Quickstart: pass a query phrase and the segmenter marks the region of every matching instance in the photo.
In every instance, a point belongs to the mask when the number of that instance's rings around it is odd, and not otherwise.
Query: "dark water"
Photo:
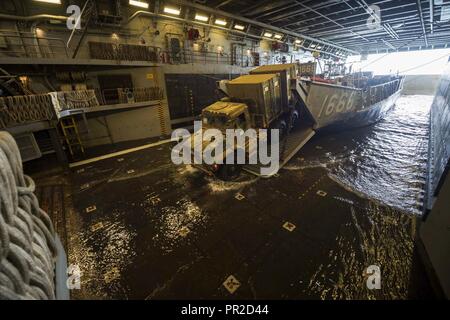
[[[242,264],[241,254],[250,257],[254,254],[245,244],[271,243],[280,244],[276,231],[280,229],[278,212],[279,206],[271,203],[268,193],[280,191],[276,196],[283,200],[284,212],[297,212],[300,201],[298,196],[301,180],[319,170],[310,170],[309,174],[292,174],[280,171],[280,177],[271,181],[249,176],[247,180],[235,182],[225,182],[206,176],[192,167],[171,165],[169,144],[160,147],[144,150],[105,160],[76,169],[73,173],[73,190],[74,214],[69,215],[69,263],[80,266],[82,274],[82,290],[72,293],[78,298],[149,298],[180,297],[179,292],[187,292],[188,297],[195,297],[195,293],[210,297],[213,290],[220,286],[229,273],[223,267]],[[352,191],[411,213],[421,213],[418,208],[425,178],[428,132],[428,117],[432,96],[404,96],[399,99],[396,106],[385,119],[372,126],[343,132],[316,136],[288,164],[284,169],[295,170],[318,166],[327,168],[329,176]],[[369,211],[352,205],[350,220],[328,218],[324,214],[324,225],[341,225],[336,234],[332,232],[322,236],[314,215],[302,215],[297,217],[312,237],[318,237],[326,250],[319,254],[301,260],[301,268],[312,263],[314,274],[303,274],[305,283],[310,283],[305,292],[307,296],[316,294],[323,298],[371,298],[360,293],[362,270],[378,259],[386,271],[383,281],[395,283],[396,288],[385,286],[390,293],[383,292],[383,297],[406,298],[408,289],[413,243],[410,233],[409,220],[415,216],[370,204]],[[271,265],[272,254],[266,254],[275,247],[261,246],[261,266]],[[261,284],[274,276],[274,270],[283,275],[281,269],[262,268],[268,272]],[[282,245],[295,244],[295,250],[307,250],[304,242],[290,241]],[[234,195],[243,190],[247,200],[238,202]],[[235,248],[228,245],[229,240],[240,245]],[[95,210],[87,211],[94,204]],[[406,224],[402,216],[409,218]]]
[[[330,177],[352,190],[391,206],[410,212],[420,214],[420,207],[424,192],[428,139],[429,112],[433,97],[421,95],[400,96],[395,106],[383,120],[371,126],[339,133],[323,134],[314,138],[286,168],[291,169],[322,166],[328,168]]]

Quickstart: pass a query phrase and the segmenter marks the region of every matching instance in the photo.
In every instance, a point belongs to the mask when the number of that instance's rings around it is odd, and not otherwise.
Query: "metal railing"
[[[90,55],[91,59],[112,60],[135,61],[148,61],[158,63],[161,50],[159,47],[153,46],[137,45],[123,44],[119,44],[104,42],[93,42],[88,42]]]
[[[222,51],[215,52],[205,51],[199,51],[190,49],[181,49],[177,52],[164,50],[161,47],[136,44],[118,44],[110,42],[101,42],[89,41],[88,44],[90,58],[102,60],[135,61],[141,61],[165,64],[191,64],[195,63],[208,64],[222,64],[254,67],[253,61],[245,56],[240,57],[238,61],[234,61],[229,53]],[[46,59],[63,58],[71,58],[72,50],[67,47],[65,41],[60,38],[40,36],[35,33],[11,30],[0,30],[0,57],[42,58]]]
[[[177,52],[171,51],[165,51],[160,48],[161,47],[140,45],[118,44],[107,42],[88,42],[91,59],[135,61],[148,61],[156,63],[177,64],[190,64],[194,63],[211,64],[230,64],[231,60],[229,54],[222,52],[211,52],[195,51],[187,49],[181,49]]]
[[[399,78],[388,82],[373,86],[370,86],[369,89],[367,96],[368,100],[368,103],[371,105],[381,101],[387,98],[393,94],[398,90],[400,89],[401,82],[403,81],[403,78]]]
[[[0,30],[0,56],[9,57],[36,58],[68,58],[69,54],[64,41],[60,38],[44,37],[36,35],[35,33],[29,32],[6,30]]]
[[[125,88],[103,89],[95,89],[95,93],[100,105],[108,105],[130,103],[135,103],[149,101],[160,100],[164,98],[164,94],[162,89],[158,87],[146,87],[144,88]]]
[[[186,49],[184,49],[177,53],[166,51],[162,52],[161,60],[162,63],[177,64],[191,64],[195,63],[210,64],[231,64],[231,59],[229,54],[224,52],[215,52],[197,51]]]

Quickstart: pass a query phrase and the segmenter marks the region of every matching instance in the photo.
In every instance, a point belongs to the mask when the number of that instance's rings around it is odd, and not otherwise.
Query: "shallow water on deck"
[[[296,165],[302,167],[324,166],[328,168],[330,177],[349,188],[368,197],[375,199],[394,207],[413,213],[420,214],[420,205],[424,190],[429,128],[428,129],[430,107],[434,96],[414,95],[400,97],[397,101],[396,105],[386,116],[383,120],[371,126],[337,133],[328,133],[315,137],[308,146],[298,154],[296,159],[288,165],[287,169],[294,169]]]

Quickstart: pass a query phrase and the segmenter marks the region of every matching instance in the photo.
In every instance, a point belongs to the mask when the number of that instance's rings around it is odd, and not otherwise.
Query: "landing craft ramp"
[[[280,158],[279,168],[281,169],[316,133],[313,129],[309,124],[304,124],[292,129],[291,133],[287,137],[281,141],[279,145]],[[253,164],[255,165],[248,164],[243,167],[243,170],[250,173],[261,177],[268,178],[276,174],[276,171],[268,175],[261,175],[261,169],[265,167],[269,167],[269,165]]]

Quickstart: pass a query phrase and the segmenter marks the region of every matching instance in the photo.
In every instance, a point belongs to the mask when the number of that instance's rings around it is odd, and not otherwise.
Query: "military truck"
[[[227,96],[221,100],[205,108],[202,112],[203,127],[218,129],[225,133],[226,129],[278,129],[280,138],[280,159],[283,165],[294,154],[311,138],[314,133],[312,129],[313,121],[307,110],[292,92],[292,80],[296,80],[297,64],[284,64],[259,67],[248,74],[224,83],[220,86]],[[243,169],[254,174],[260,175],[261,164],[217,164],[210,165],[202,164],[197,167],[224,180],[231,180],[237,177]],[[245,149],[247,160],[250,155],[248,151],[248,142]],[[236,150],[228,150],[228,152],[236,152]],[[222,156],[226,157],[227,151]]]

